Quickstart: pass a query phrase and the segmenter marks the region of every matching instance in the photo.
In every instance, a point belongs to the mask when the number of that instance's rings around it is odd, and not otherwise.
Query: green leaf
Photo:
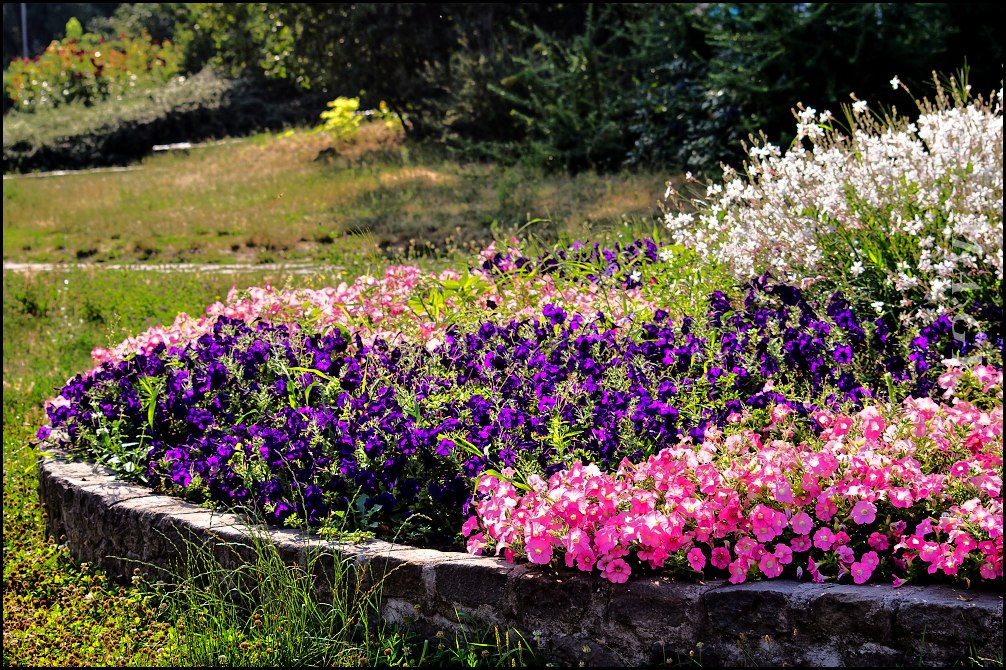
[[[291,372],[309,373],[316,375],[327,381],[334,381],[333,378],[320,371],[316,369],[304,367],[292,367],[288,368]]]

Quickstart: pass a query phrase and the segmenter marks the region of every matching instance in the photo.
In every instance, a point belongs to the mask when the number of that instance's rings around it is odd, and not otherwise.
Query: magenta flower
[[[958,461],[951,466],[950,470],[950,474],[955,477],[964,477],[970,474],[970,464],[966,461]]]
[[[763,573],[769,578],[775,578],[782,574],[783,570],[783,565],[773,553],[765,553],[759,561],[759,567]]]
[[[834,421],[834,414],[827,410],[819,410],[813,413],[813,418],[817,421],[818,425],[825,429],[831,427]]]
[[[848,417],[842,416],[834,419],[833,425],[831,431],[832,436],[836,437],[840,437],[848,433],[853,424],[853,420]]]
[[[867,542],[870,546],[879,551],[884,551],[890,546],[890,542],[888,536],[879,532],[875,532],[870,535]]]
[[[892,505],[897,508],[909,508],[915,503],[910,489],[903,487],[892,487],[888,492],[888,497]]]
[[[790,521],[790,524],[794,532],[798,535],[807,535],[812,531],[814,526],[812,518],[805,512],[801,511],[794,515]]]
[[[858,414],[864,420],[863,429],[864,437],[869,441],[875,441],[880,438],[886,426],[885,421],[879,415],[875,407],[869,406]]]
[[[820,572],[817,567],[816,563],[812,558],[808,558],[808,562],[807,566],[808,572],[811,576],[813,583],[820,583],[824,581],[824,576]]]
[[[930,541],[925,541],[919,551],[919,558],[924,561],[931,563],[937,561],[940,557],[942,550],[941,543]]]
[[[706,557],[700,548],[697,547],[690,550],[687,555],[687,560],[694,571],[698,572],[702,572],[706,563]]]
[[[625,583],[628,579],[631,572],[631,568],[622,558],[617,558],[608,562],[605,566],[603,576],[613,583]]]
[[[553,552],[552,542],[550,537],[546,535],[534,535],[526,542],[526,549],[529,560],[534,563],[541,564],[547,564],[551,561]]]
[[[482,551],[487,545],[484,534],[480,533],[472,536],[467,540],[466,546],[467,552],[476,555],[481,555]]]
[[[472,516],[462,525],[462,534],[466,537],[470,535],[474,530],[478,529],[479,525],[477,516]]]
[[[820,520],[826,522],[831,520],[837,512],[837,505],[832,499],[822,494],[819,498],[815,506],[815,514]]]
[[[729,574],[730,572],[729,582],[733,584],[743,583],[746,579],[749,562],[747,558],[739,558],[729,564]]]
[[[813,541],[816,548],[826,551],[831,548],[835,540],[835,536],[832,530],[827,527],[822,527],[814,534]]]
[[[856,584],[862,584],[868,581],[873,571],[872,567],[861,562],[854,562],[850,568],[850,572]]]
[[[795,552],[806,552],[810,550],[812,546],[811,538],[803,534],[792,539],[790,543],[791,549]]]
[[[852,507],[851,516],[856,523],[861,525],[872,523],[876,520],[876,507],[872,502],[866,501],[859,501]]]
[[[840,545],[835,548],[835,553],[842,563],[852,563],[855,559],[855,552],[847,545]]]
[[[730,551],[725,547],[715,547],[711,553],[711,562],[714,567],[718,569],[726,569],[730,563]]]

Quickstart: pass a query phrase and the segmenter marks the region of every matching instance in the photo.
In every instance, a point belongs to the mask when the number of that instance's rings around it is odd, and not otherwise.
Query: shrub
[[[207,69],[191,77],[177,77],[163,87],[135,93],[89,106],[70,104],[29,114],[11,112],[4,118],[3,147],[5,172],[80,168],[122,164],[137,160],[150,152],[153,145],[218,138],[314,121],[325,100],[316,96],[294,98],[284,103],[275,103],[276,94],[268,89],[244,81],[224,79]]]
[[[570,39],[557,39],[536,26],[524,29],[535,37],[536,43],[528,53],[514,58],[515,72],[497,84],[486,87],[509,109],[521,133],[520,161],[555,170],[611,169],[620,166],[629,143],[627,121],[631,113],[630,102],[624,92],[633,72],[630,58],[633,48],[631,37],[622,29],[618,6],[605,5],[598,9],[591,5],[587,10],[583,31]]]
[[[9,80],[5,80],[6,93],[18,111],[29,112],[74,102],[90,105],[109,98],[117,98],[135,91],[164,85],[177,73],[181,53],[169,40],[155,45],[147,33],[135,38],[124,37],[108,40],[91,33],[81,33],[79,21],[75,35],[53,42],[42,54],[31,60],[16,59],[9,65]]]
[[[337,141],[351,140],[355,138],[364,119],[383,121],[389,130],[403,130],[405,125],[402,120],[391,112],[384,101],[380,102],[377,109],[371,110],[359,110],[360,98],[351,98],[339,97],[326,103],[327,109],[320,114],[322,123],[315,128],[315,132],[324,132],[329,134]]]
[[[913,123],[893,110],[884,116],[870,112],[867,101],[856,101],[846,112],[848,128],[843,129],[830,112],[801,106],[796,112],[798,141],[785,152],[763,139],[749,148],[743,174],[728,168],[721,183],[709,183],[705,197],[689,199],[697,212],[669,212],[665,220],[675,240],[730,265],[738,278],[768,270],[801,279],[823,278],[852,288],[853,297],[896,312],[908,309],[922,317],[957,307],[964,311],[980,305],[1001,303],[1003,219],[1002,208],[1003,180],[1002,147],[1002,88],[989,99],[971,98],[967,89],[952,88],[952,94],[940,89],[935,100],[918,102],[921,114]],[[684,198],[671,191],[673,201]]]

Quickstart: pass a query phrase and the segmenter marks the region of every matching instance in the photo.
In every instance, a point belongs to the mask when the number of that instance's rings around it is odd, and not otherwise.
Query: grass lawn
[[[330,136],[303,131],[279,136],[268,135],[192,149],[189,153],[157,154],[146,159],[137,171],[75,174],[49,178],[17,177],[4,180],[3,260],[33,262],[269,262],[283,260],[339,261],[348,253],[379,253],[385,257],[416,257],[472,251],[495,233],[522,228],[544,238],[618,224],[624,220],[651,221],[659,213],[658,200],[664,189],[665,175],[644,173],[557,175],[480,163],[456,163],[429,149],[408,147],[381,124],[365,125],[353,142],[333,147]]]

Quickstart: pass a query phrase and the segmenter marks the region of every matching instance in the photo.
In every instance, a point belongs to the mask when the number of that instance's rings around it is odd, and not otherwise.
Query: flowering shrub
[[[897,309],[914,305],[913,315],[929,315],[955,306],[998,302],[1003,274],[1003,155],[1002,89],[988,100],[968,98],[966,91],[953,98],[940,89],[936,101],[919,103],[921,113],[915,123],[893,112],[882,119],[870,113],[866,101],[857,101],[848,113],[848,129],[843,131],[830,112],[801,107],[797,112],[797,141],[786,151],[765,142],[748,148],[744,175],[728,167],[722,183],[709,184],[705,199],[692,199],[696,212],[670,212],[665,220],[675,240],[729,264],[741,280],[766,269],[799,279],[823,276],[860,288],[871,301]]]
[[[738,584],[750,576],[849,579],[859,584],[881,576],[899,585],[925,572],[962,580],[1003,578],[1002,497],[1002,371],[978,365],[972,372],[953,366],[939,380],[952,404],[939,404],[928,398],[908,398],[901,404],[871,404],[853,415],[820,410],[813,416],[823,432],[815,440],[792,442],[790,419],[778,405],[768,428],[745,412],[736,416],[726,430],[708,429],[701,440],[680,442],[637,464],[625,461],[610,475],[594,465],[576,463],[546,480],[508,468],[479,477],[475,514],[463,525],[469,552],[496,551],[512,562],[518,555],[540,565],[559,561],[619,583],[627,581],[634,565],[658,569],[675,562],[699,573],[721,574]],[[973,402],[956,397],[962,385],[971,385]]]
[[[42,54],[32,59],[14,59],[8,67],[7,92],[17,110],[29,113],[43,107],[53,107],[72,102],[92,103],[110,97],[119,97],[132,91],[166,83],[178,73],[181,51],[168,41],[155,45],[147,34],[134,38],[122,36],[114,40],[106,40],[94,34],[85,33],[77,37],[68,37],[61,41],[53,41]]]
[[[302,293],[253,290],[248,298],[211,307],[206,318],[126,344],[87,374],[74,377],[47,408],[51,424],[39,433],[71,452],[99,460],[122,474],[197,499],[253,509],[287,525],[326,523],[350,510],[355,498],[367,523],[397,523],[419,511],[433,521],[422,541],[452,544],[475,476],[487,468],[518,467],[522,472],[550,475],[580,460],[610,471],[626,458],[638,462],[680,441],[729,424],[745,412],[768,425],[788,414],[803,418],[799,430],[816,432],[806,419],[816,412],[895,393],[925,395],[935,387],[933,366],[954,350],[949,318],[940,317],[907,346],[879,320],[863,320],[837,295],[822,309],[808,302],[799,289],[763,278],[750,284],[746,299],[736,304],[719,291],[710,295],[708,312],[676,321],[662,310],[632,329],[596,313],[592,319],[547,303],[538,319],[485,320],[474,329],[446,326],[442,341],[384,336],[338,326],[335,295],[347,296],[351,287]],[[361,297],[356,307],[405,314],[413,274],[401,268],[388,270],[404,290]],[[869,346],[890,352],[879,368]]]

